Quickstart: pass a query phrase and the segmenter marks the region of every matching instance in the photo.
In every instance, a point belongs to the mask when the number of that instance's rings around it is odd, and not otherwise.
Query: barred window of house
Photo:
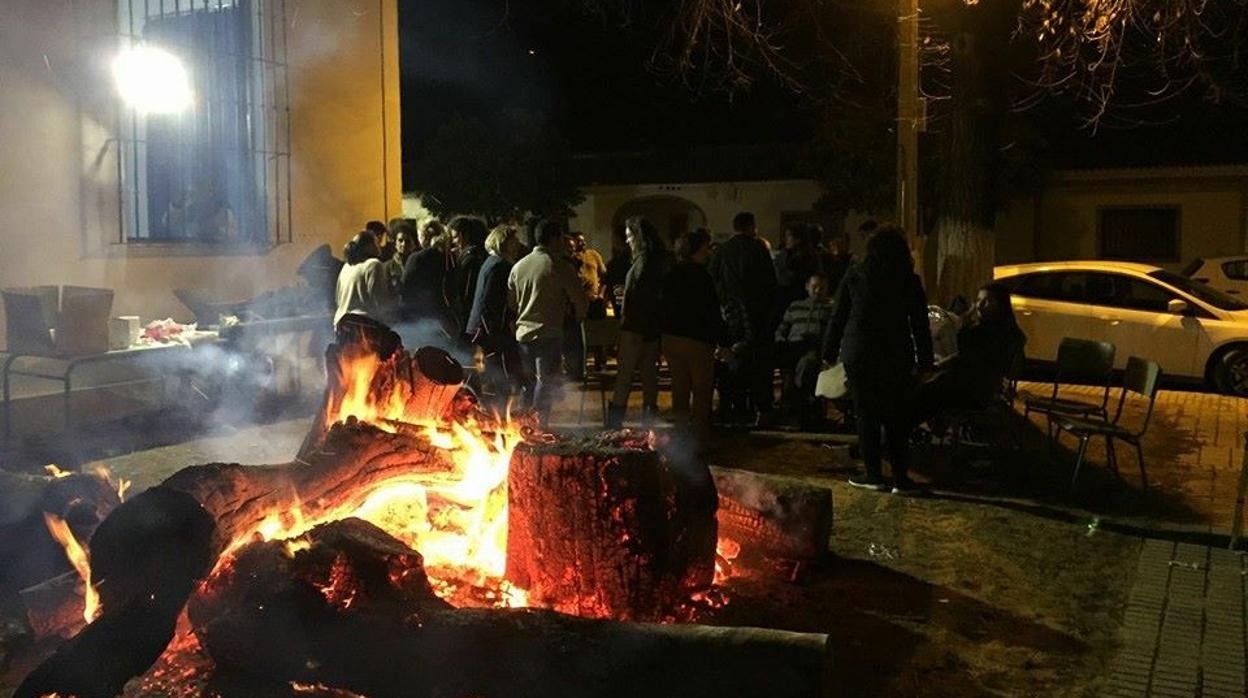
[[[1179,232],[1179,207],[1107,207],[1099,209],[1100,250],[1102,259],[1153,262],[1178,262],[1180,257]]]
[[[291,240],[290,149],[289,96],[286,57],[286,0],[118,0],[120,47],[151,46],[179,57],[188,75],[192,97],[190,106],[175,114],[141,113],[129,105],[120,106],[119,131],[122,216],[121,243],[187,243],[230,246],[266,247]]]

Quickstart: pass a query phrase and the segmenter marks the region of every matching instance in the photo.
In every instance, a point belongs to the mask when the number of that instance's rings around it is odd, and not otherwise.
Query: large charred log
[[[188,467],[118,507],[97,529],[90,542],[92,571],[100,594],[102,614],[26,679],[16,696],[37,696],[54,692],[84,696],[113,696],[128,679],[148,669],[172,637],[175,621],[196,583],[205,576],[230,544],[256,530],[269,514],[297,504],[308,518],[315,519],[366,494],[372,485],[402,474],[451,472],[454,466],[445,453],[419,438],[388,433],[355,421],[332,426],[323,445],[298,463],[270,466],[215,464]]]
[[[147,491],[118,507],[99,527],[92,538],[93,572],[97,575],[103,613],[32,672],[18,688],[15,698],[33,698],[52,693],[89,698],[115,696],[129,679],[150,667],[172,638],[177,616],[198,580],[206,574],[214,558],[211,554],[213,522],[208,514],[193,498],[182,492],[158,487]]]
[[[49,533],[44,515],[48,514],[64,520],[78,541],[88,540],[98,525],[121,502],[116,489],[105,477],[94,473],[73,473],[58,477],[12,473],[0,470],[0,595],[10,594],[45,581],[70,569],[63,547]]]
[[[825,696],[827,636],[765,630],[679,625],[661,626],[575,618],[550,611],[453,609],[432,594],[424,574],[420,556],[372,525],[352,518],[314,528],[296,550],[281,542],[257,543],[241,549],[233,560],[216,571],[188,607],[196,632],[218,666],[264,679],[334,686],[375,697],[474,696],[582,697],[654,695],[687,698],[734,696]]]
[[[622,430],[589,438],[520,445],[513,456],[508,481],[509,505],[507,579],[528,590],[532,603],[583,617],[650,620],[667,618],[695,590],[709,587],[713,577],[716,539],[715,489],[706,465],[673,462],[653,448],[644,434]]]

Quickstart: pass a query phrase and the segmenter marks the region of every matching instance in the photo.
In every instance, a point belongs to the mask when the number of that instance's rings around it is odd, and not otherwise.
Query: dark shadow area
[[[1027,695],[1031,691],[1021,686],[994,686],[990,675],[976,675],[959,656],[958,646],[997,643],[1033,652],[1049,661],[1072,660],[1088,650],[1084,641],[997,608],[952,589],[943,588],[870,561],[832,557],[798,585],[746,578],[732,579],[727,588],[731,603],[703,621],[718,625],[752,625],[830,634],[834,669],[834,684],[843,695],[966,696],[999,695],[1000,689]]]

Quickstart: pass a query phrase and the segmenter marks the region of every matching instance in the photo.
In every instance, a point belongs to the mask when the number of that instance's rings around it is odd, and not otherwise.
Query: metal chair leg
[[[1080,443],[1071,483],[1071,492],[1073,493],[1081,467],[1085,458],[1090,438],[1083,435],[1080,439]]]
[[[1146,474],[1144,457],[1142,451],[1142,444],[1136,439],[1133,443],[1137,456],[1137,460],[1141,476],[1142,485],[1143,489],[1148,489],[1148,483]]]
[[[1104,435],[1106,446],[1106,462],[1116,477],[1121,477],[1118,466],[1116,455],[1114,438],[1109,434]]]

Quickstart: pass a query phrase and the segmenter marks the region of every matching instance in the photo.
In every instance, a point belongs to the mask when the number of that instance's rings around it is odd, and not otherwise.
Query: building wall
[[[750,211],[755,214],[760,235],[776,244],[780,241],[782,216],[786,213],[809,213],[821,193],[818,183],[811,180],[785,180],[779,181],[638,185],[595,185],[584,187],[585,201],[576,208],[572,226],[586,233],[593,246],[604,253],[609,250],[611,229],[617,211],[631,201],[648,197],[665,196],[683,198],[697,206],[705,215],[707,225],[716,237],[725,237],[731,233],[732,218],[741,211]]]
[[[1100,255],[1099,210],[1104,207],[1165,206],[1179,207],[1180,260],[1163,265],[1177,270],[1194,258],[1245,253],[1248,236],[1248,167],[1207,167],[1203,168],[1164,168],[1133,170],[1076,171],[1057,173],[1042,193],[1036,197],[1015,200],[998,222],[998,263],[1071,259],[1095,259]]]
[[[121,194],[117,176],[116,103],[106,69],[116,48],[116,0],[49,2],[45,0],[5,0],[0,6],[0,144],[0,286],[71,283],[115,289],[113,313],[190,320],[190,313],[172,295],[173,288],[198,288],[223,298],[243,298],[296,281],[295,268],[314,247],[328,242],[335,250],[368,219],[399,215],[401,208],[397,17],[397,0],[302,0],[287,7],[292,172],[292,241],[266,251],[228,254],[183,245],[129,246],[118,243]]]

